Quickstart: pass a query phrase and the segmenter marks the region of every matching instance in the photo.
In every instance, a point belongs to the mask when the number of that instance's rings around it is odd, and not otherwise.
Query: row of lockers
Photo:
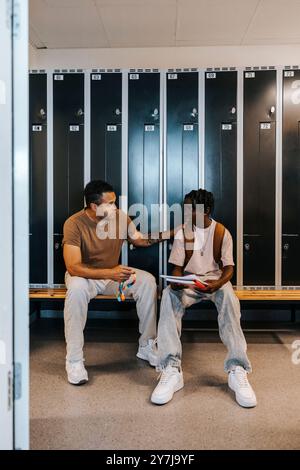
[[[238,107],[237,98],[238,73],[234,70],[205,72],[203,95],[199,97],[199,75],[197,71],[167,73],[163,95],[161,89],[161,71],[128,73],[126,121],[128,144],[126,155],[128,172],[128,205],[141,202],[147,206],[161,201],[163,188],[163,200],[170,205],[181,202],[184,194],[204,183],[204,187],[214,193],[215,199],[214,217],[225,225],[233,235],[235,255],[237,251],[237,219],[243,219],[243,285],[275,285],[276,190],[282,190],[282,242],[281,275],[282,285],[300,285],[300,271],[298,265],[300,254],[300,159],[299,136],[300,108],[300,69],[279,71],[269,69],[243,71],[243,175],[237,172]],[[65,71],[61,73],[51,73],[51,83],[53,147],[53,236],[51,240],[53,267],[53,283],[63,283],[64,273],[61,245],[63,224],[67,217],[83,207],[85,118],[89,120],[90,158],[90,179],[107,179],[114,187],[118,196],[122,192],[122,127],[126,119],[122,114],[122,94],[124,87],[122,72],[85,73]],[[30,228],[30,283],[35,284],[48,284],[47,169],[47,126],[49,122],[47,110],[47,73],[30,73],[30,153],[31,157]],[[160,251],[157,245],[145,250],[128,250],[128,265],[145,269],[158,276]],[[282,188],[276,187],[277,73],[282,72]],[[241,213],[237,214],[237,183],[243,186],[243,204]],[[90,101],[87,108],[85,101],[85,79],[90,81]],[[204,151],[203,164],[199,158],[202,144]],[[165,156],[161,159],[161,149],[164,140]],[[84,115],[88,108],[90,115]]]

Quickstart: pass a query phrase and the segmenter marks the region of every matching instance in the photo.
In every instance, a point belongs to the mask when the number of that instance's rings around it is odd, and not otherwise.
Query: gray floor
[[[150,403],[149,397],[157,379],[157,372],[144,362],[135,358],[137,333],[135,329],[111,328],[90,325],[86,332],[86,363],[91,381],[83,387],[75,387],[67,384],[64,368],[64,346],[62,323],[42,319],[32,325],[31,358],[31,449],[249,449],[300,449],[300,365],[294,365],[291,359],[293,350],[291,345],[295,339],[300,339],[300,331],[264,332],[246,332],[250,355],[254,370],[250,378],[258,399],[258,406],[254,409],[243,409],[238,406],[227,387],[226,378],[222,368],[225,355],[225,350],[216,333],[188,331],[183,334],[183,345],[184,355],[183,366],[185,385],[183,390],[175,394],[173,401],[161,408]]]

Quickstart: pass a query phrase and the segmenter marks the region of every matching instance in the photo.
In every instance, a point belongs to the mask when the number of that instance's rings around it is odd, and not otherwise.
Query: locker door
[[[244,223],[244,285],[275,285],[275,169],[276,147],[276,71],[267,71],[244,72]]]
[[[283,82],[283,121],[282,144],[282,157],[283,161],[282,174],[283,181],[282,212],[282,285],[300,285],[300,274],[298,262],[300,255],[300,222],[299,218],[300,210],[300,135],[300,70],[294,70],[292,71],[284,71]]]
[[[167,115],[166,158],[167,162],[166,175],[167,186],[166,191],[167,204],[170,206],[177,203],[181,204],[185,194],[194,189],[199,189],[199,183],[198,130],[198,72],[183,72],[179,73],[167,73]],[[170,248],[170,244],[168,244],[167,256],[169,256]],[[171,219],[171,227],[174,225]]]
[[[215,200],[215,208],[213,216],[216,220],[224,224],[231,234],[233,238],[234,246],[234,258],[236,261],[236,221],[237,203],[236,199],[237,157],[236,110],[237,88],[237,72],[231,71],[229,72],[207,72],[205,78],[205,189],[209,191],[213,192]],[[235,275],[231,282],[235,283]]]
[[[30,114],[29,127],[30,163],[30,284],[47,284],[47,74],[29,74],[29,116]]]
[[[140,73],[138,74],[129,74],[128,117],[128,207],[134,204],[143,204],[148,212],[143,212],[148,227],[147,231],[159,231],[159,211],[154,212],[151,221],[151,204],[159,205],[159,182],[160,170],[159,166],[160,156],[160,118],[159,114],[160,104],[160,73]],[[155,245],[149,248],[135,249],[131,244],[129,247],[128,262],[130,266],[136,267],[151,272],[158,280],[159,272],[159,246]],[[145,228],[138,226],[141,230],[145,233]]]
[[[69,216],[83,208],[84,170],[84,75],[80,73],[68,73],[64,74],[53,74],[53,150],[54,167],[53,171],[54,183],[54,283],[59,284],[64,283],[64,276],[65,268],[62,253],[61,245],[63,233],[63,225],[65,221]]]
[[[121,112],[122,106],[122,73],[93,73],[91,76],[91,179],[102,179],[112,184],[118,198],[121,194],[121,128],[122,116]]]

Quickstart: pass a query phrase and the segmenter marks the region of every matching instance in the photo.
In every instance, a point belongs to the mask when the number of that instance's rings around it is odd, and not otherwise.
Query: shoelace
[[[234,372],[233,370],[234,375],[237,379],[238,383],[241,388],[247,388],[249,387],[249,383],[247,377],[247,373],[243,371],[239,371],[235,370]]]
[[[164,385],[167,384],[173,374],[171,370],[170,372],[170,369],[163,369],[159,375],[157,379],[157,381],[160,381],[160,384]]]

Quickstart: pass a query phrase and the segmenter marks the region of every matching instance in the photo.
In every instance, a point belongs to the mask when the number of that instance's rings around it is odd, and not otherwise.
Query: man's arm
[[[154,244],[158,243],[163,242],[172,238],[174,238],[174,236],[177,230],[182,227],[176,227],[178,228],[162,232],[158,232],[157,235],[156,233],[152,239],[150,234],[145,235],[140,232],[137,230],[135,230],[134,235],[134,237],[128,237],[128,241],[131,243],[136,247],[148,247],[153,245]]]
[[[102,269],[92,268],[82,263],[82,259],[81,252],[80,248],[72,245],[64,244],[63,253],[65,264],[67,270],[71,276],[76,276],[91,279],[108,279],[113,280],[119,282],[127,280],[135,271],[125,266],[119,265],[115,266],[117,267],[106,269]]]

